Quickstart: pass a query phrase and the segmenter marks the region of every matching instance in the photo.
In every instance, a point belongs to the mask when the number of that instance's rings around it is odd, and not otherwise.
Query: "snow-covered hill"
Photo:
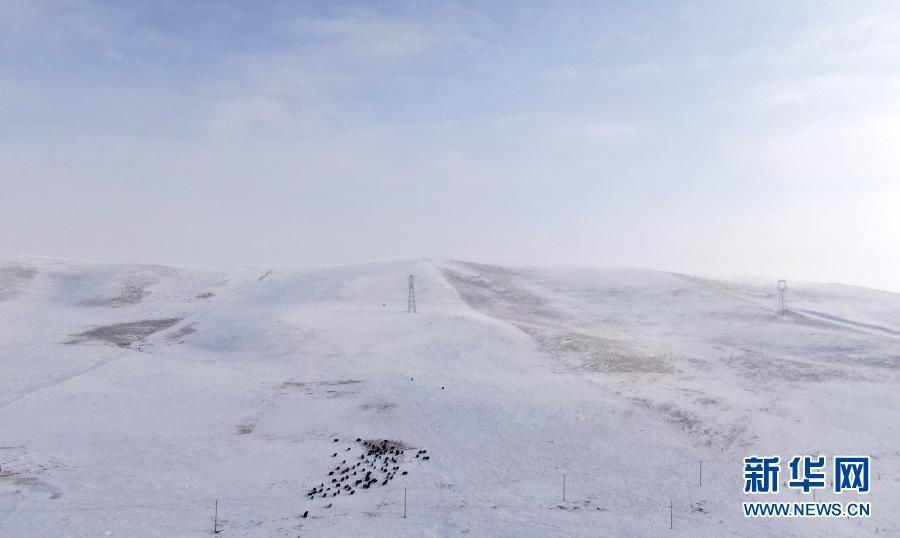
[[[313,270],[211,269],[92,263],[26,257],[0,259],[0,536],[199,536],[212,533],[215,501],[222,536],[702,536],[900,534],[900,295],[841,285],[790,283],[788,316],[779,318],[773,282],[721,281],[653,271],[523,269],[447,261],[407,261]],[[856,520],[755,521],[742,517],[742,457],[769,454],[862,453],[873,456],[872,518]],[[393,442],[395,462],[373,464],[364,441]],[[406,277],[415,274],[418,314],[406,314]],[[379,479],[364,489],[364,469]]]

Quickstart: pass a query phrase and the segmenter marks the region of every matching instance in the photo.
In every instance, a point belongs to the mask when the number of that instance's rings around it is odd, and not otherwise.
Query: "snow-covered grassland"
[[[221,536],[845,536],[900,534],[900,295],[844,285],[789,282],[789,315],[778,317],[774,281],[723,281],[653,271],[526,269],[447,261],[407,261],[313,270],[213,269],[93,263],[24,257],[0,259],[0,537],[72,536],[191,537],[211,535],[216,499]],[[873,517],[866,519],[746,520],[741,512],[743,456],[791,454],[871,454]],[[306,494],[366,454],[359,440],[393,440],[405,447],[392,480],[311,500]],[[406,277],[415,274],[418,314],[406,314]],[[778,499],[800,499],[800,493],[783,490]]]

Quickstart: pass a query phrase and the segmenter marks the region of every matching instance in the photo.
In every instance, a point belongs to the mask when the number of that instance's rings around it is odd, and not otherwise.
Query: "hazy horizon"
[[[518,3],[431,2],[367,3],[128,2],[0,0],[0,254],[184,265],[310,267],[410,258],[446,258],[521,265],[634,267],[699,274],[836,282],[900,291],[900,5],[889,3],[768,2]]]

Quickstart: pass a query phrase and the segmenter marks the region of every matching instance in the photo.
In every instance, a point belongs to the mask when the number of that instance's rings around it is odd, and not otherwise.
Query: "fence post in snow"
[[[566,474],[563,474],[563,482],[562,499],[565,503],[566,499]]]
[[[787,285],[786,280],[779,280],[777,286],[778,291],[780,299],[779,306],[779,313],[781,317],[785,316],[787,312],[786,299],[785,294],[786,296]]]
[[[407,516],[407,488],[404,488],[404,501],[403,518],[405,519]]]
[[[699,486],[702,487],[702,458],[699,462]]]
[[[215,502],[214,513],[214,535],[218,534],[217,523],[217,513],[218,501],[216,498]]]
[[[414,284],[414,276],[410,273],[408,280],[408,313],[416,313],[415,291]]]
[[[673,528],[673,520],[674,522],[673,515],[673,503],[674,502],[670,501],[670,530],[674,529]]]

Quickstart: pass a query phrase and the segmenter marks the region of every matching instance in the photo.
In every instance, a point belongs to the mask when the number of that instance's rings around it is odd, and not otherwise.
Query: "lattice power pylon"
[[[409,275],[409,280],[408,303],[408,313],[416,313],[415,289],[414,286],[414,279],[413,275]]]
[[[786,280],[779,280],[778,283],[777,288],[779,292],[780,302],[780,307],[779,312],[780,316],[784,317],[787,312],[786,297],[787,285]]]

